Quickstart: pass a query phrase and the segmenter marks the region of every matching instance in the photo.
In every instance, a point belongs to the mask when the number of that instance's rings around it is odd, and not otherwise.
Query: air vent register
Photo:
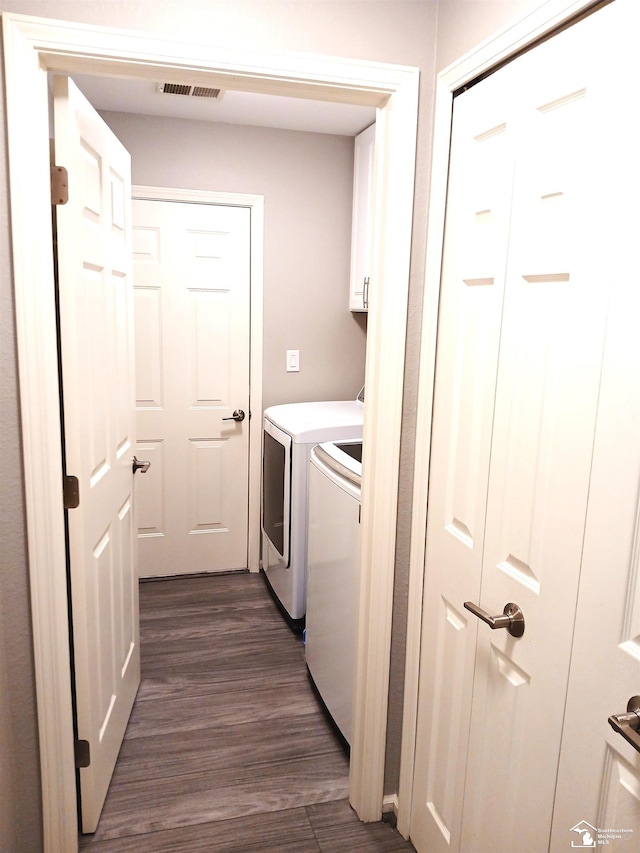
[[[162,83],[158,85],[158,92],[164,94],[170,94],[191,97],[200,97],[220,100],[224,94],[221,89],[184,84],[168,83]]]

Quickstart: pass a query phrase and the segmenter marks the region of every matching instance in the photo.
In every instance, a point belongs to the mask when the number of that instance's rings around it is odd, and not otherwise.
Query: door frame
[[[433,141],[424,294],[423,323],[421,336],[415,446],[422,449],[415,457],[410,554],[404,696],[398,800],[397,828],[406,839],[410,836],[410,826],[417,727],[423,596],[427,588],[425,559],[428,492],[439,302],[450,149],[450,140],[454,93],[476,80],[570,23],[580,15],[603,4],[604,0],[549,0],[483,42],[439,73],[436,78]]]
[[[368,470],[362,493],[361,564],[354,704],[354,730],[350,769],[350,800],[362,820],[379,820],[382,812],[396,532],[399,462],[418,103],[418,69],[409,67],[323,56],[241,50],[170,40],[159,35],[4,13],[3,24],[12,244],[28,549],[42,787],[44,852],[78,850],[68,621],[57,357],[49,180],[48,72],[98,74],[180,82],[376,107],[378,132],[374,174],[374,252],[366,363],[365,441],[363,464]]]
[[[260,565],[261,438],[261,417],[256,416],[262,412],[263,320],[264,200],[264,196],[257,195],[150,186],[132,185],[132,198],[152,201],[181,202],[249,208],[250,214],[250,305],[249,311],[250,335],[249,395],[250,407],[248,423],[249,434],[248,487],[248,543],[247,564],[250,572],[259,572]]]

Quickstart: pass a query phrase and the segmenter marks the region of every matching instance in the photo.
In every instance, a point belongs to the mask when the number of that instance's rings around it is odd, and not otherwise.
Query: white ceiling
[[[197,97],[162,93],[158,91],[158,83],[139,80],[119,79],[74,75],[73,79],[96,109],[102,110],[207,121],[354,136],[375,121],[375,108],[231,91],[225,91],[219,100],[204,97]]]

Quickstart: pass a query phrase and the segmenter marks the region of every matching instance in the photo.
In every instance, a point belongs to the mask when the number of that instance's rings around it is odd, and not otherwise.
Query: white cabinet
[[[349,307],[351,311],[363,312],[368,310],[368,291],[370,272],[370,262],[372,243],[372,228],[373,224],[372,195],[375,138],[375,123],[355,137],[352,231],[351,267],[350,276]]]

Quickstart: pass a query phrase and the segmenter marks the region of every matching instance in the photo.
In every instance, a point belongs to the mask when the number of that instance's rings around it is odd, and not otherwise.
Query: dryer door
[[[290,563],[290,521],[291,499],[291,436],[277,427],[265,417],[263,435],[262,523],[263,532],[281,559],[284,566],[288,567]]]

